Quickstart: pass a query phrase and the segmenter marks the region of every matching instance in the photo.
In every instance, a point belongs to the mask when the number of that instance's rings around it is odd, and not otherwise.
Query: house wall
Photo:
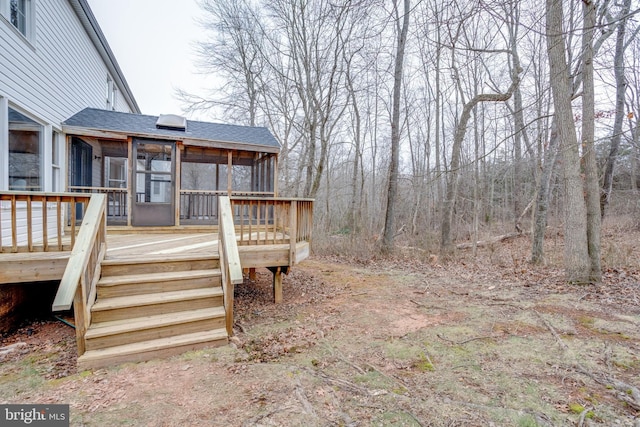
[[[52,124],[55,129],[60,129],[61,122],[86,107],[107,108],[107,91],[108,79],[114,81],[100,55],[68,1],[52,0],[36,0],[35,5],[35,27],[33,39],[29,40],[17,31],[4,17],[0,17],[0,96],[8,98],[10,103],[34,116],[45,124]],[[115,110],[129,112],[133,111],[122,95],[123,88],[117,87]]]
[[[40,183],[43,191],[61,191],[65,189],[65,179],[68,175],[66,137],[61,131],[63,121],[86,107],[109,109],[126,112],[134,112],[138,107],[129,104],[123,94],[127,88],[120,87],[102,57],[69,1],[63,0],[33,0],[29,1],[32,25],[26,36],[16,29],[7,18],[8,0],[0,0],[0,191],[9,189],[9,173],[8,108],[13,109],[42,125],[40,152],[41,160]],[[59,159],[58,186],[54,188],[52,160],[53,156],[53,132],[58,132],[57,154]],[[8,218],[6,205],[0,205],[3,220],[0,229],[3,237],[10,236],[10,231],[4,218]],[[99,162],[94,161],[94,175],[98,184],[101,176]],[[115,87],[116,91],[109,91],[108,86]],[[19,240],[23,242],[23,237],[19,232]],[[109,92],[113,95],[108,103]],[[38,228],[38,220],[34,226]]]

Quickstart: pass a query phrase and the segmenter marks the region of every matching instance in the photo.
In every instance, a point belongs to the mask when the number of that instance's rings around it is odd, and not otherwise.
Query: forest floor
[[[270,272],[259,272],[257,280],[236,287],[236,335],[228,346],[188,353],[168,359],[76,373],[74,331],[63,323],[49,320],[30,323],[0,342],[0,403],[63,403],[71,405],[71,425],[99,426],[142,425],[153,426],[366,426],[370,425],[421,426],[640,426],[640,232],[615,230],[603,236],[604,282],[598,285],[564,285],[559,261],[563,245],[558,235],[547,238],[548,265],[534,268],[527,263],[529,240],[525,236],[480,249],[475,258],[470,250],[459,252],[455,262],[441,263],[433,256],[422,262],[412,255],[364,261],[334,257],[313,257],[295,268],[284,280],[284,303],[273,305]]]

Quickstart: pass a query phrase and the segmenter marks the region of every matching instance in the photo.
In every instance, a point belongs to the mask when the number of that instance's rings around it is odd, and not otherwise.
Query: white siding
[[[87,107],[106,108],[106,90],[108,71],[106,66],[71,6],[67,1],[53,0],[36,0],[36,20],[35,37],[31,43],[15,31],[5,19],[0,18],[0,95],[8,98],[10,102],[60,130],[60,123],[74,114]],[[118,96],[115,107],[119,111],[132,112],[122,96],[122,88],[118,88]]]
[[[0,207],[0,231],[2,246],[12,246],[12,241],[11,224],[12,220],[11,215],[11,206],[9,202],[1,202]],[[16,208],[17,240],[17,246],[26,246],[28,241],[27,226],[27,212],[25,202],[18,202]],[[43,222],[42,219],[42,204],[36,201],[32,206],[32,240],[33,244],[42,244],[42,237]],[[54,239],[57,234],[57,208],[52,204],[47,205],[47,227],[49,240]],[[64,221],[65,216],[66,206],[63,204],[62,216],[61,221]]]

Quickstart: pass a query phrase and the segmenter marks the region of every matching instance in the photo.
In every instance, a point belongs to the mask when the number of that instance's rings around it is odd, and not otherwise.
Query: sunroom
[[[277,157],[280,150],[279,144],[267,128],[230,125],[186,120],[180,116],[166,115],[158,117],[87,108],[63,122],[63,131],[67,135],[68,163],[67,190],[73,192],[107,194],[107,218],[109,226],[132,227],[163,227],[208,226],[217,224],[218,196],[277,197]],[[77,211],[78,219],[83,212]]]

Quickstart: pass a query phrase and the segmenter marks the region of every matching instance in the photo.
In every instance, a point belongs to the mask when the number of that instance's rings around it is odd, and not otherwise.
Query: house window
[[[110,188],[127,188],[127,158],[109,157],[105,157],[105,166],[106,186]]]
[[[5,18],[26,38],[31,39],[34,19],[35,9],[33,4],[34,0],[0,0],[0,11]]]
[[[60,136],[57,131],[52,131],[52,158],[52,191],[56,192],[60,190],[61,168],[60,161]]]
[[[9,190],[24,191],[42,191],[42,158],[41,153],[43,130],[43,126],[33,120],[10,108],[8,109],[9,163]]]
[[[115,111],[116,109],[117,92],[117,88],[115,84],[113,84],[112,87],[112,97],[111,110]]]
[[[106,109],[109,110],[113,110],[115,109],[114,102],[115,102],[114,95],[114,84],[112,79],[108,76],[107,75],[106,92]]]

